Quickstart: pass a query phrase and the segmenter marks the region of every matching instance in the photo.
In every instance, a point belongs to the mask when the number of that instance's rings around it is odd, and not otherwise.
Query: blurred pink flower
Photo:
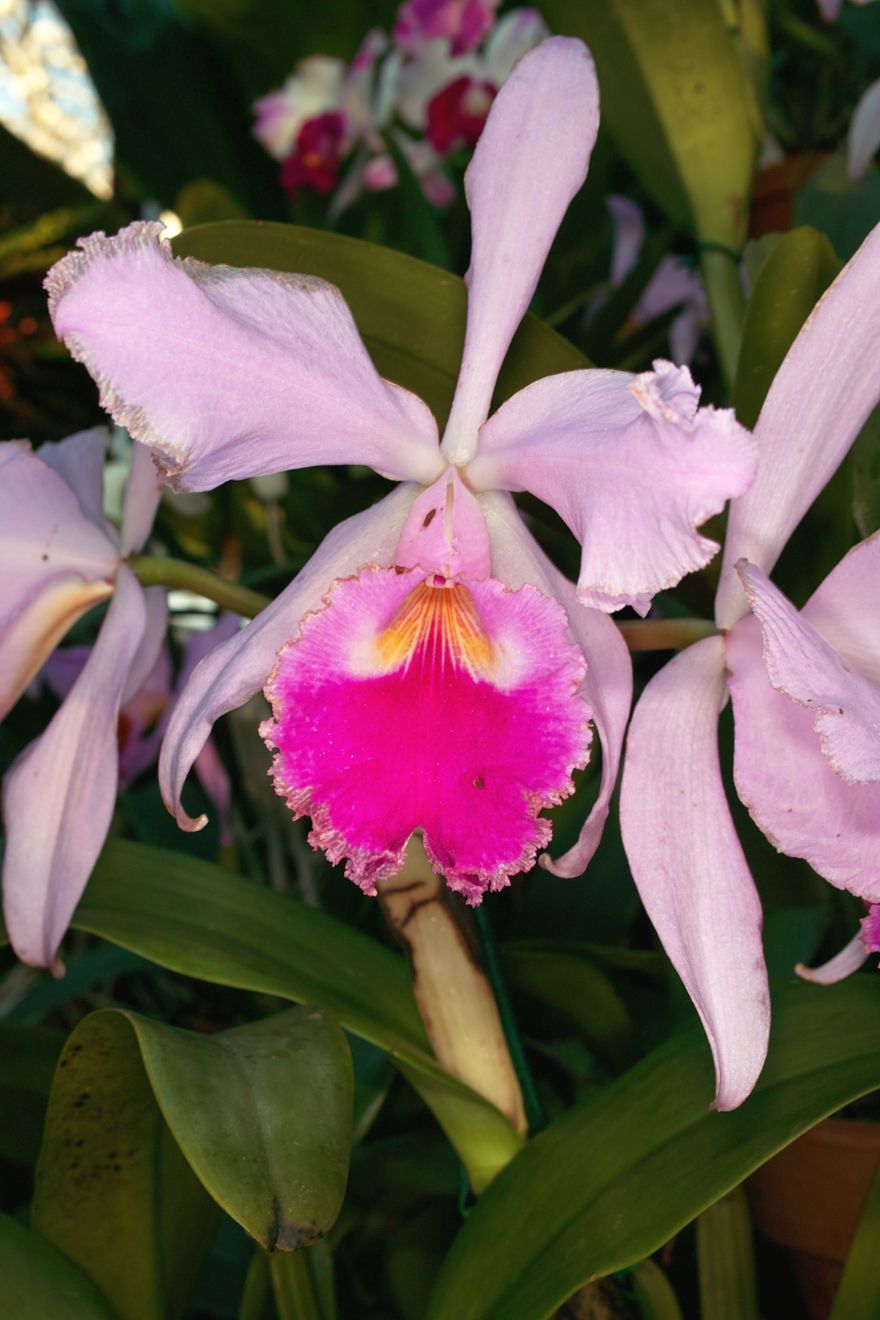
[[[447,42],[452,55],[461,55],[476,47],[492,26],[500,0],[407,0],[398,12],[394,28],[394,40],[398,47],[410,54],[417,52],[425,41],[441,40]]]

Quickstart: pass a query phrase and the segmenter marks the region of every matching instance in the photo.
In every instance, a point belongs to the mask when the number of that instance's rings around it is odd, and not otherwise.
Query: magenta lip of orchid
[[[139,691],[156,661],[166,630],[165,596],[161,588],[142,589],[124,558],[142,547],[154,520],[160,489],[146,451],[135,448],[119,532],[102,516],[103,467],[109,434],[101,427],[33,451],[23,442],[0,445],[0,518],[4,533],[1,553],[4,570],[0,584],[0,714],[10,709],[73,622],[97,602],[111,600],[96,643],[45,732],[24,750],[3,779],[6,846],[3,864],[4,914],[12,945],[24,962],[52,967],[61,940],[106,837],[114,807],[118,777],[117,723],[120,709]]]
[[[466,334],[459,378],[442,443],[432,414],[417,397],[377,376],[339,291],[318,279],[175,260],[155,225],[134,225],[113,239],[95,234],[53,269],[47,282],[56,331],[99,383],[105,408],[150,450],[165,477],[178,489],[205,490],[229,480],[322,463],[364,463],[400,483],[380,504],[334,528],[299,575],[260,616],[201,661],[175,709],[161,752],[160,779],[166,802],[184,829],[201,827],[180,806],[183,784],[216,719],[264,687],[274,709],[262,732],[276,752],[272,774],[294,813],[312,816],[312,840],[368,892],[400,864],[407,838],[420,829],[433,866],[472,903],[530,865],[551,836],[543,811],[571,791],[571,771],[587,762],[592,721],[604,750],[600,795],[574,848],[547,867],[563,875],[580,874],[596,847],[608,812],[632,693],[627,649],[607,613],[629,603],[644,614],[654,594],[707,562],[718,548],[695,529],[754,479],[756,446],[730,413],[701,407],[688,371],[663,362],[642,376],[603,370],[574,371],[531,384],[488,416],[499,369],[536,286],[547,252],[570,200],[584,181],[598,125],[598,91],[592,59],[580,41],[553,37],[523,56],[495,99],[465,181],[473,225]],[[557,510],[583,545],[577,588],[544,557],[515,508],[510,492],[529,490]]]
[[[732,502],[715,611],[721,634],[699,642],[673,659],[647,686],[632,716],[621,790],[621,823],[625,849],[644,905],[704,1024],[716,1062],[718,1108],[732,1109],[748,1096],[763,1066],[769,1034],[770,1010],[758,895],[730,816],[719,763],[716,722],[730,695],[735,729],[734,778],[738,795],[763,833],[782,852],[805,859],[828,881],[875,904],[880,901],[880,539],[876,534],[849,551],[799,612],[767,578],[797,524],[844,457],[880,396],[880,226],[872,232],[807,320],[774,379],[754,431],[762,456],[754,485]],[[802,974],[827,983],[851,972],[877,944],[877,923],[869,921],[855,941],[826,967]]]

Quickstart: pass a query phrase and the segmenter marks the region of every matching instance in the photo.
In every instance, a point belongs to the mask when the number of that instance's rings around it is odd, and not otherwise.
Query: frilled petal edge
[[[137,222],[110,239],[100,232],[91,236],[53,267],[45,281],[55,330],[75,358],[87,367],[100,388],[102,405],[132,436],[150,447],[167,479],[179,490],[207,490],[229,480],[324,463],[361,463],[395,478],[429,481],[441,471],[434,418],[416,396],[378,377],[338,288],[319,279],[268,270],[207,265],[191,259],[174,259],[160,224]]]
[[[752,483],[757,463],[757,447],[731,411],[698,407],[699,393],[687,369],[657,360],[652,371],[638,376],[609,370],[589,370],[548,377],[529,386],[507,401],[481,429],[477,456],[467,471],[475,489],[528,490],[557,510],[583,546],[577,594],[585,604],[610,612],[628,604],[644,615],[654,594],[675,585],[683,576],[706,565],[719,547],[696,529]]]

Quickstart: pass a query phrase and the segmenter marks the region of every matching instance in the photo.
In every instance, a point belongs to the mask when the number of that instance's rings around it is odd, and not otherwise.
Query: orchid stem
[[[723,250],[707,246],[701,250],[701,267],[710,309],[714,339],[723,378],[728,391],[732,390],[736,372],[745,313],[745,299],[740,281],[739,266],[733,254]]]
[[[133,556],[126,562],[143,586],[161,586],[174,589],[190,591],[208,598],[225,609],[252,619],[271,602],[269,598],[237,583],[229,581],[209,570],[187,562],[168,557]]]
[[[693,618],[674,618],[670,619],[620,620],[617,625],[630,651],[681,650],[717,632],[714,623],[708,620]]]
[[[547,1120],[519,1031],[510,997],[502,970],[501,963],[489,916],[486,907],[482,904],[474,909],[474,923],[487,976],[493,991],[511,1059],[520,1085],[530,1135],[534,1135],[546,1126]]]

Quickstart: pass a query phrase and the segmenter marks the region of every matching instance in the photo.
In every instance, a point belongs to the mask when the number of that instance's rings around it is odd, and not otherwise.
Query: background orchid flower
[[[3,797],[6,843],[3,870],[4,915],[12,944],[23,962],[50,966],[106,836],[115,803],[118,774],[117,729],[119,709],[139,690],[155,664],[167,624],[164,593],[159,587],[143,591],[124,559],[142,546],[151,528],[159,497],[159,486],[145,450],[135,447],[119,533],[102,517],[102,471],[109,434],[101,427],[32,452],[27,444],[14,442],[0,446],[0,522],[4,533],[0,548],[4,625],[2,636],[3,714],[8,710],[73,621],[95,603],[109,598],[109,608],[92,652],[45,732],[25,749],[4,778]]]
[[[860,180],[868,169],[880,145],[880,79],[869,85],[862,94],[854,110],[847,134],[847,165],[850,178],[854,180]]]
[[[758,895],[729,815],[717,747],[717,716],[731,694],[735,728],[734,777],[738,794],[763,832],[781,851],[805,859],[830,882],[872,901],[880,900],[880,699],[879,546],[874,536],[848,553],[799,613],[766,578],[795,527],[842,460],[880,395],[880,228],[874,230],[807,320],[775,378],[755,429],[762,456],[755,484],[732,504],[715,612],[720,633],[679,654],[647,686],[633,714],[621,791],[621,819],[625,849],[646,909],[704,1024],[716,1063],[718,1108],[734,1108],[749,1094],[761,1069],[767,1046],[770,1010]]]
[[[605,750],[600,794],[577,846],[553,868],[577,875],[595,850],[607,812],[632,690],[627,649],[606,613],[628,603],[645,612],[653,594],[707,561],[717,548],[694,528],[752,482],[754,443],[729,412],[701,409],[690,374],[662,362],[643,376],[587,369],[530,384],[487,419],[500,365],[534,290],[547,252],[569,202],[584,180],[598,125],[598,93],[592,59],[579,41],[554,37],[524,56],[496,99],[465,180],[473,227],[467,322],[461,369],[443,441],[425,404],[376,374],[338,290],[315,279],[174,260],[154,225],[134,225],[112,240],[96,234],[56,267],[47,279],[57,333],[99,382],[105,407],[128,424],[176,488],[204,491],[228,480],[321,462],[367,464],[402,483],[377,506],[337,526],[274,604],[200,663],[175,710],[162,751],[159,775],[166,801],[184,829],[200,828],[179,803],[184,781],[215,720],[265,686],[275,713],[262,732],[277,751],[272,773],[295,814],[312,816],[312,841],[368,892],[400,867],[407,839],[419,827],[433,866],[473,903],[530,865],[551,836],[541,812],[572,791],[572,771],[587,764],[592,719]],[[532,540],[507,492],[528,489],[554,507],[584,544],[578,588],[559,575]]]
[[[680,309],[669,327],[669,345],[673,360],[679,364],[689,364],[695,355],[702,332],[709,323],[709,310],[705,290],[699,273],[678,256],[667,254],[660,261],[631,314],[630,318],[634,326],[644,325],[676,307]],[[645,219],[641,207],[625,196],[609,196],[607,206],[612,219],[613,233],[610,279],[611,289],[619,287],[638,263],[645,236]]]
[[[395,20],[394,40],[401,49],[414,54],[425,41],[442,40],[448,42],[452,55],[460,55],[477,46],[493,24],[499,0],[408,0],[401,7]]]
[[[152,668],[137,691],[120,707],[117,725],[120,789],[126,788],[155,764],[175,701],[198,663],[215,647],[236,633],[241,622],[236,614],[226,614],[211,627],[192,630],[184,643],[182,662],[176,679],[169,646],[162,644]],[[213,741],[208,740],[194,765],[196,776],[219,814],[221,842],[224,846],[231,843],[231,790],[228,776]],[[91,646],[74,646],[57,649],[42,668],[40,678],[61,701],[66,698],[88,662],[93,650]]]

